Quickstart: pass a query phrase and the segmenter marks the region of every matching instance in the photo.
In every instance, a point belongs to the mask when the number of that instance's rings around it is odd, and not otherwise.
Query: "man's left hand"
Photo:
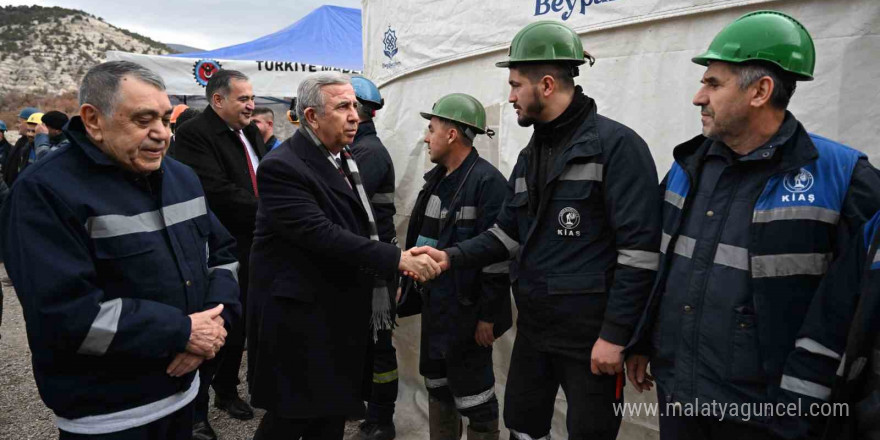
[[[199,367],[204,360],[204,358],[188,352],[184,352],[178,354],[171,363],[166,370],[167,374],[173,377],[180,377],[193,371]]]
[[[478,321],[475,334],[475,339],[478,345],[485,347],[491,347],[495,340],[494,335],[494,323],[486,322],[482,321]]]
[[[622,351],[624,347],[620,345],[616,345],[599,338],[594,345],[591,354],[591,370],[594,375],[605,374],[614,375],[623,371],[623,356]]]

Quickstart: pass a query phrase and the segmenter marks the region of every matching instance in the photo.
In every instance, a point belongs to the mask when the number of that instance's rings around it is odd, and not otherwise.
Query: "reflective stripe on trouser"
[[[371,345],[370,350],[372,362],[369,366],[369,372],[365,379],[365,386],[369,387],[366,421],[377,423],[392,423],[395,406],[395,402],[398,392],[398,376],[396,352],[392,344],[392,330],[379,330],[377,341]]]
[[[492,348],[478,347],[475,342],[470,342],[467,347],[455,348],[448,352],[445,359],[428,359],[426,354],[421,354],[420,371],[425,378],[425,383],[429,396],[455,406],[460,414],[475,422],[488,422],[498,419],[498,403],[494,390],[495,381],[492,362]],[[422,353],[427,353],[423,347]]]

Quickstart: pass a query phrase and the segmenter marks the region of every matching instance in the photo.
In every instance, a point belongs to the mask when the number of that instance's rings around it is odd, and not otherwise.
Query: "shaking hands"
[[[412,249],[402,252],[398,269],[406,276],[412,278],[416,281],[421,282],[432,280],[449,268],[449,261],[446,253],[428,246],[410,248]]]

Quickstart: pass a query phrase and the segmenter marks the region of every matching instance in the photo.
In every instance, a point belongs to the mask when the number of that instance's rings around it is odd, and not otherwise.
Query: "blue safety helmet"
[[[355,91],[358,100],[371,106],[376,110],[381,109],[384,105],[384,100],[375,84],[368,79],[361,76],[353,76],[351,79],[351,83]]]
[[[26,120],[33,114],[39,112],[39,109],[32,107],[26,107],[21,110],[19,114],[19,118]]]
[[[8,129],[6,124],[4,121],[0,120],[0,131],[4,132],[9,130]]]

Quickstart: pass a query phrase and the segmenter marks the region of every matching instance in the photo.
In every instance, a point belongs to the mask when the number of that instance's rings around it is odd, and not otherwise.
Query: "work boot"
[[[354,437],[355,440],[393,440],[397,434],[393,423],[386,424],[364,421],[360,425],[358,430]]]
[[[253,419],[254,415],[253,408],[246,402],[239,397],[237,391],[228,394],[224,393],[219,393],[215,391],[214,406],[219,409],[228,413],[230,417],[241,420],[248,420]]]
[[[467,430],[467,440],[498,440],[500,435],[498,418],[487,422],[478,422],[470,421]]]
[[[429,426],[430,440],[460,440],[462,432],[461,418],[455,406],[449,403],[440,400],[433,397],[429,397]]]

